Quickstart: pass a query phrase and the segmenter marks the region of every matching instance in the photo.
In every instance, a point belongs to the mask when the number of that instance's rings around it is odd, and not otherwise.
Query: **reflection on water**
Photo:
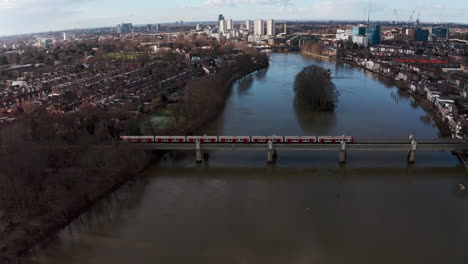
[[[312,135],[328,135],[332,131],[336,131],[336,114],[333,112],[322,112],[310,111],[304,104],[297,101],[296,97],[293,104],[296,117],[300,127],[305,134]]]
[[[254,74],[256,78],[256,79],[261,80],[265,79],[268,69],[269,68],[265,68],[261,69],[254,73]]]
[[[464,171],[455,157],[447,152],[417,152],[415,166],[408,166],[405,161],[407,153],[350,153],[345,167],[339,167],[337,163],[338,152],[280,152],[277,165],[266,166],[266,153],[256,152],[225,151],[211,152],[209,161],[197,166],[194,161],[194,152],[177,152],[169,155],[143,179],[117,192],[115,201],[107,201],[88,212],[88,216],[61,233],[31,258],[34,263],[100,263],[269,263],[357,263],[362,264],[389,263],[465,263],[468,259],[468,193],[457,192],[457,183],[468,183]],[[271,55],[271,64],[269,68],[246,77],[236,84],[223,112],[213,124],[205,130],[207,134],[220,135],[351,135],[362,138],[407,138],[410,133],[420,138],[436,138],[439,132],[420,107],[415,107],[411,99],[391,85],[382,83],[374,75],[348,65],[334,64],[293,53]],[[312,63],[332,70],[333,81],[341,94],[336,113],[311,113],[295,106],[292,85],[296,74]]]
[[[462,263],[455,261],[467,256],[466,247],[468,240],[465,232],[468,215],[466,208],[467,196],[456,191],[456,184],[463,179],[457,169],[431,167],[427,168],[399,169],[390,168],[374,169],[319,169],[247,168],[222,167],[216,168],[186,168],[169,166],[158,169],[158,177],[153,178],[142,188],[139,183],[123,190],[120,195],[126,198],[117,202],[118,206],[90,213],[100,215],[114,215],[108,218],[92,218],[87,221],[88,225],[73,233],[64,232],[45,250],[39,251],[35,258],[38,263],[158,263],[253,263],[335,263]],[[133,199],[137,202],[126,202]]]
[[[423,123],[427,124],[431,124],[432,122],[432,120],[430,116],[428,115],[423,115],[419,117],[421,118],[420,119]]]
[[[237,84],[237,87],[239,94],[245,93],[246,92],[251,88],[254,81],[253,75],[249,74],[251,75],[248,75],[239,80]]]

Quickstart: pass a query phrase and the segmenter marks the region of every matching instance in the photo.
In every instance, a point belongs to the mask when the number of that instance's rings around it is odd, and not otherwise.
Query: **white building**
[[[74,39],[76,38],[76,34],[72,33],[63,32],[62,34],[63,38],[63,41],[65,41],[69,40]]]
[[[276,35],[275,28],[275,24],[274,20],[271,19],[267,21],[267,27],[266,32],[267,30],[266,34],[269,36],[274,36]]]
[[[353,39],[353,30],[346,30],[338,29],[336,35],[336,39],[348,41]]]
[[[356,35],[354,36],[353,37],[353,42],[362,47],[367,48],[369,45],[369,41],[367,36],[364,36]]]
[[[226,33],[227,31],[227,22],[224,20],[220,20],[219,23],[219,31],[222,33]]]
[[[247,20],[245,23],[246,29],[248,31],[253,31],[253,27],[252,22],[251,20]]]
[[[234,30],[233,20],[232,19],[228,19],[230,20],[227,20],[227,24],[226,27],[228,31],[230,30]]]
[[[265,24],[263,20],[259,19],[260,20],[255,20],[254,25],[254,34],[258,36],[262,36],[265,35]]]

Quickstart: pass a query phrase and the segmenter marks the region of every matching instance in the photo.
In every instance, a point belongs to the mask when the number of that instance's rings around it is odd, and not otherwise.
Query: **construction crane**
[[[410,16],[408,23],[411,24],[415,23],[414,22],[414,21],[413,17],[416,11],[416,9],[414,9]]]
[[[399,24],[400,22],[400,21],[397,10],[395,9],[394,8],[394,12],[396,19],[396,23]]]
[[[420,20],[419,21],[420,17],[423,7],[422,6],[419,10],[416,21],[417,24],[419,24]]]

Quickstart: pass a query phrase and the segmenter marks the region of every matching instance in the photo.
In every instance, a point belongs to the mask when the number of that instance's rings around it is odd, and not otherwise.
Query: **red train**
[[[342,142],[349,143],[353,143],[355,139],[351,136],[279,136],[121,136],[120,139],[125,142],[140,143],[194,143],[198,140],[202,143],[267,143],[271,140],[273,143],[292,144],[338,144]]]

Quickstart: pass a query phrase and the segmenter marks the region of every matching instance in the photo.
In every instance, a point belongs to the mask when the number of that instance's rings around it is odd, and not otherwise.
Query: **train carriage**
[[[155,136],[155,142],[158,143],[184,143],[185,141],[185,137],[183,136]]]
[[[237,137],[231,136],[219,136],[219,142],[222,143],[233,143],[235,142],[235,138]]]
[[[339,143],[344,142],[349,143],[353,143],[353,137],[347,136],[320,136],[322,137],[318,137],[318,143]]]
[[[354,138],[351,136],[339,136],[341,137],[336,137],[338,142],[354,143],[352,142],[354,142]]]
[[[122,136],[121,135],[120,140],[124,142],[139,143],[153,143],[155,139],[154,136]]]
[[[235,142],[240,143],[250,143],[251,141],[251,137],[249,136],[239,136],[235,137]]]
[[[186,138],[186,142],[191,143],[195,143],[198,139],[200,143],[214,143],[218,142],[218,137],[216,136],[187,136]]]
[[[218,137],[216,136],[203,136],[201,140],[202,143],[217,143],[218,141]]]
[[[316,143],[317,141],[317,137],[311,136],[286,136],[288,137],[284,137],[284,142],[287,143],[300,143],[298,144],[305,143]]]
[[[252,142],[255,143],[267,143],[270,141],[272,141],[274,143],[283,143],[284,141],[284,137],[280,136],[252,136],[251,139]]]
[[[251,142],[251,137],[249,136],[220,136],[219,138],[219,142],[222,143],[247,143]]]

